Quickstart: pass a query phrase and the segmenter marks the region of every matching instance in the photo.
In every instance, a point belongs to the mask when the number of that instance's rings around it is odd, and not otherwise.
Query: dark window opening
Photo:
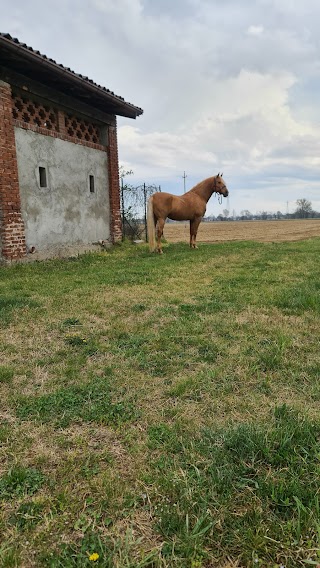
[[[90,193],[94,193],[95,191],[94,181],[94,177],[93,175],[89,175],[89,183]]]
[[[40,187],[47,187],[47,177],[46,168],[44,167],[39,167],[39,173]]]

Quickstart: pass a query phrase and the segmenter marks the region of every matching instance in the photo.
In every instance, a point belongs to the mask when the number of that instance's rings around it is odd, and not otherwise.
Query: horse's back
[[[164,192],[160,192],[153,195],[153,209],[155,217],[165,219],[168,217],[174,220],[189,220],[204,215],[206,207],[205,202],[195,194],[190,193],[179,196]]]

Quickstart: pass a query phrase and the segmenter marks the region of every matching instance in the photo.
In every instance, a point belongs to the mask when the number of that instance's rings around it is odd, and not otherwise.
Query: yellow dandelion
[[[89,560],[94,562],[98,560],[99,559],[99,555],[98,553],[94,553],[89,556]]]

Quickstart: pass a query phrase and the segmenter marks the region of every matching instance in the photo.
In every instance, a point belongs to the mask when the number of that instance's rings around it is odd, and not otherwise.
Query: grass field
[[[122,245],[110,251],[69,259],[0,268],[0,330],[1,336],[0,381],[1,400],[0,423],[0,567],[175,567],[179,568],[313,566],[320,562],[320,516],[319,493],[320,453],[320,364],[319,325],[320,303],[320,238],[283,243],[235,242],[203,244],[194,252],[185,244],[164,245],[164,256],[151,255],[144,246]]]

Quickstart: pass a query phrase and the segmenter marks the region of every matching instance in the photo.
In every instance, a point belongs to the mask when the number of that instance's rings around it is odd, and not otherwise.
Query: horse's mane
[[[213,183],[215,176],[208,178],[200,182],[191,189],[188,193],[195,192],[200,189],[200,190],[205,187]]]

